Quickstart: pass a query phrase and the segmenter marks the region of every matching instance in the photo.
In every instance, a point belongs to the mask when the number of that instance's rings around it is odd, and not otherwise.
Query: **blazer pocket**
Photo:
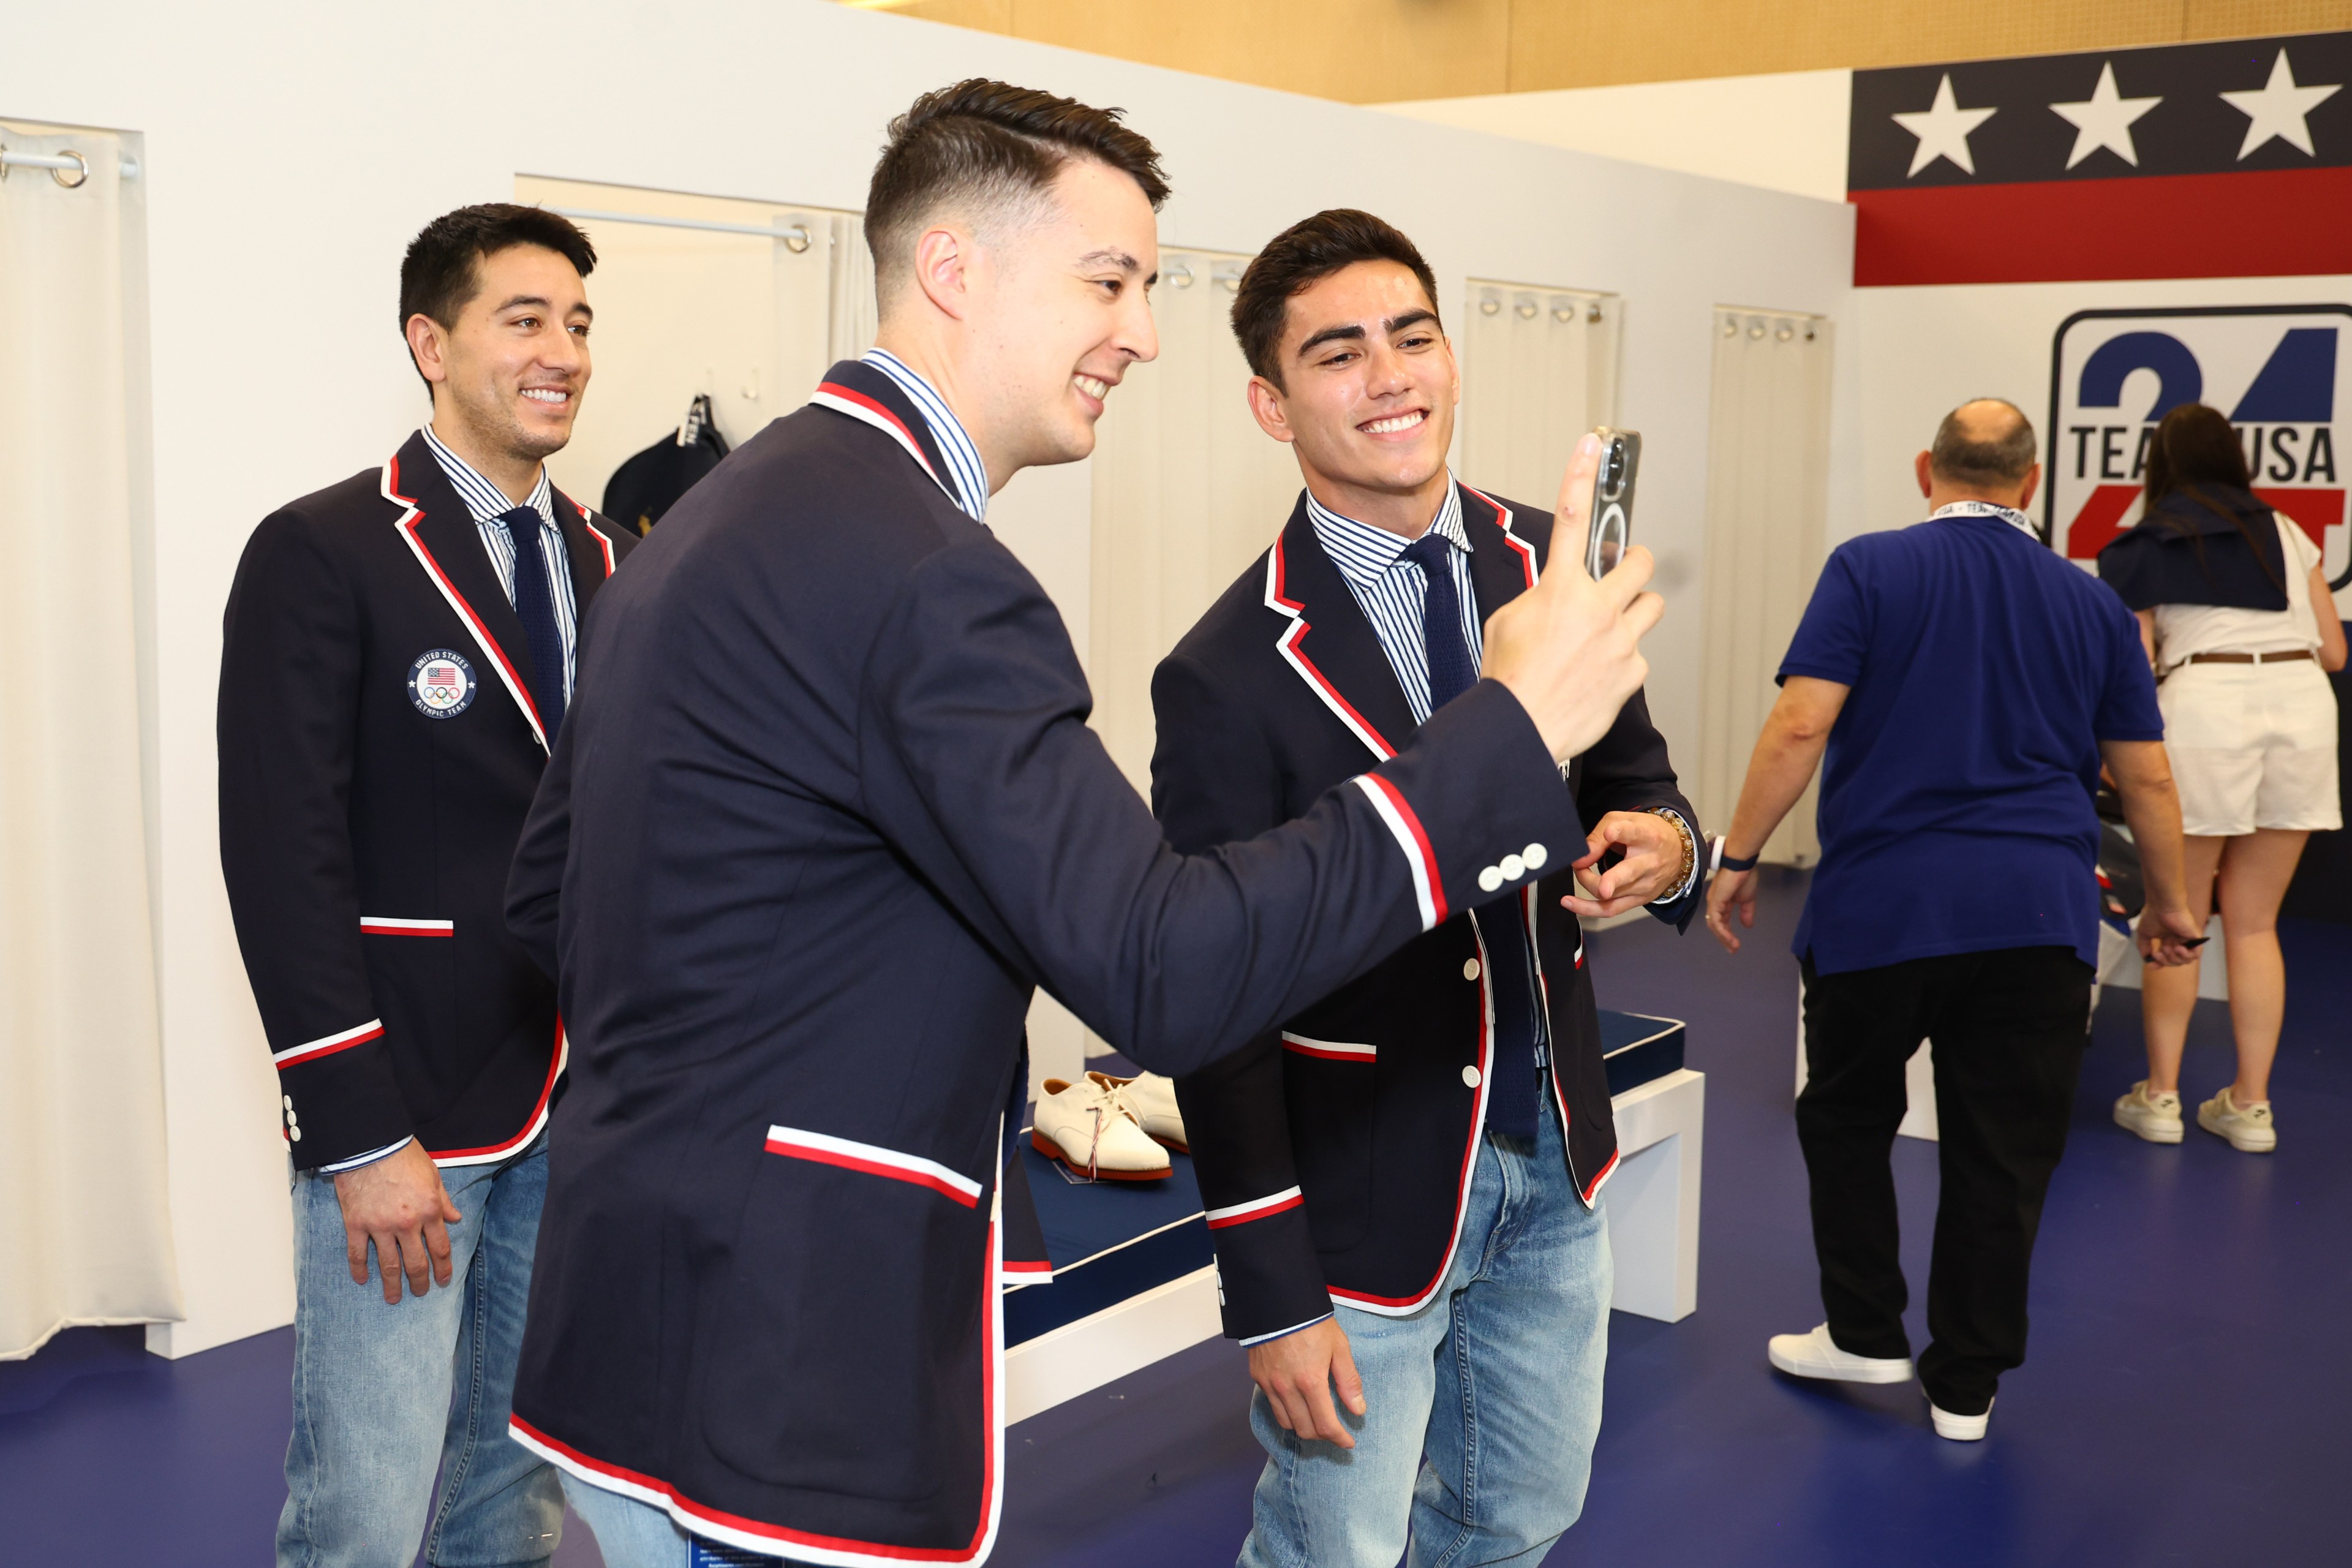
[[[772,1126],[742,1216],[702,1374],[713,1394],[702,1402],[704,1435],[716,1457],[747,1477],[771,1486],[901,1502],[930,1499],[978,1469],[992,1417],[984,1394],[984,1366],[993,1352],[982,1314],[990,1214],[982,1184],[936,1163],[891,1150],[800,1130]]]
[[[410,1053],[425,1047],[424,1060],[433,1060],[457,1037],[457,983],[454,921],[362,915],[362,956],[386,1035]],[[420,1122],[432,1120],[447,1110],[446,1091],[429,1080],[402,1081],[411,1112]]]
[[[1378,1076],[1375,1047],[1285,1032],[1283,1062],[1285,1092],[1292,1135],[1294,1165],[1303,1193],[1310,1233],[1319,1252],[1342,1252],[1360,1242],[1369,1228]],[[1293,1039],[1312,1039],[1312,1046],[1296,1046]]]

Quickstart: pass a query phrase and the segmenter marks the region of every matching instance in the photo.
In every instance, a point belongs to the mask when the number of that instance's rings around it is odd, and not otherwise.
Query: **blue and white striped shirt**
[[[502,516],[515,504],[468,463],[438,440],[429,424],[422,431],[435,458],[472,516],[510,606],[515,596],[515,542]],[[577,646],[577,606],[567,547],[554,514],[551,482],[543,466],[527,502],[540,516],[539,542],[553,595],[555,617],[564,653],[563,685],[567,704],[573,692]]]
[[[1426,723],[1432,710],[1425,634],[1426,574],[1417,563],[1400,558],[1412,541],[1332,511],[1308,492],[1307,505],[1318,540],[1335,564],[1371,626],[1402,686],[1417,723]],[[1429,529],[1456,547],[1448,555],[1472,668],[1476,669],[1483,658],[1483,630],[1469,567],[1472,547],[1463,523],[1459,490],[1449,476],[1443,500]]]
[[[861,361],[884,373],[909,399],[922,415],[945,460],[946,472],[938,476],[957,506],[975,521],[984,522],[990,494],[987,471],[974,443],[942,397],[929,382],[889,352],[877,347],[866,352]]]

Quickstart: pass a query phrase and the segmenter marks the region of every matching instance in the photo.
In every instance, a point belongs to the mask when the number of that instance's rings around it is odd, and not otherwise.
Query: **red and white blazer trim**
[[[1282,542],[1278,537],[1268,552],[1265,604],[1292,622],[1276,641],[1276,652],[1306,682],[1318,697],[1381,761],[1394,757],[1395,750],[1348,700],[1298,646],[1312,626],[1303,617],[1304,604],[1288,599],[1285,588],[1285,565]]]
[[[273,1064],[279,1069],[325,1057],[382,1037],[385,1031],[380,1019],[373,1019],[362,1025],[286,1049],[273,1053]]]
[[[1366,773],[1354,778],[1404,852],[1424,933],[1444,923],[1449,914],[1437,860],[1423,826],[1402,793],[1379,774]]]
[[[935,1162],[885,1148],[812,1131],[771,1125],[764,1146],[769,1152],[891,1178],[930,1188],[967,1207],[976,1207],[982,1184]]]
[[[1496,524],[1504,531],[1507,544],[1520,556],[1528,587],[1533,588],[1538,581],[1539,571],[1532,543],[1517,536],[1512,528],[1512,514],[1507,507],[1472,487],[1463,484],[1462,489],[1495,510]]]
[[[363,934],[393,936],[425,937],[454,937],[454,921],[373,916],[361,915],[360,925]]]
[[[1241,1204],[1206,1210],[1204,1215],[1209,1229],[1220,1229],[1264,1218],[1303,1205],[1303,1191],[1297,1184],[1276,1193]]]
[[[1458,1173],[1454,1214],[1448,1246],[1428,1282],[1415,1294],[1399,1297],[1381,1297],[1332,1286],[1328,1292],[1333,1300],[1381,1316],[1404,1316],[1419,1310],[1433,1296],[1450,1272],[1461,1238],[1468,1194],[1475,1173],[1479,1142],[1485,1123],[1492,1079],[1495,1031],[1495,1000],[1491,963],[1478,911],[1471,911],[1470,923],[1478,952],[1477,981],[1481,996],[1480,1029],[1477,1048],[1478,1077],[1474,1090],[1475,1100]]]
[[[1297,1054],[1318,1058],[1363,1063],[1373,1061],[1378,1056],[1378,1047],[1368,1043],[1337,1042],[1321,1040],[1284,1030],[1280,1037],[1284,1048]]]
[[[519,674],[481,618],[456,587],[416,532],[416,524],[425,513],[415,500],[400,493],[397,455],[387,460],[382,473],[381,490],[385,500],[404,509],[394,526],[443,596],[462,621],[521,711],[543,751],[550,749],[541,720]]]
[[[810,402],[834,410],[884,432],[904,447],[951,501],[959,500],[955,493],[932,465],[911,431],[887,406],[849,387],[825,381],[810,398]]]
[[[1044,1260],[1023,1260],[1008,1259],[1001,1266],[1005,1276],[1034,1283],[1051,1280],[1055,1271],[1053,1263]]]

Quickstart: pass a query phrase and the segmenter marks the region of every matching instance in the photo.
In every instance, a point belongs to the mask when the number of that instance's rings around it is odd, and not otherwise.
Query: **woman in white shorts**
[[[2336,700],[2326,673],[2345,667],[2347,638],[2311,536],[2257,500],[2238,437],[2220,411],[2194,403],[2173,409],[2158,425],[2148,451],[2145,515],[2100,554],[2100,572],[2137,614],[2158,681],[2168,752],[2181,805],[2192,914],[2206,921],[2218,890],[2237,1065],[2235,1081],[2199,1106],[2197,1123],[2245,1152],[2269,1152],[2277,1143],[2267,1084],[2284,1013],[2284,973],[2274,921],[2309,832],[2341,827]],[[2116,1103],[2116,1121],[2149,1142],[2178,1143],[2184,1134],[2178,1078],[2198,984],[2197,966],[2146,971],[2142,996],[2149,1075]]]

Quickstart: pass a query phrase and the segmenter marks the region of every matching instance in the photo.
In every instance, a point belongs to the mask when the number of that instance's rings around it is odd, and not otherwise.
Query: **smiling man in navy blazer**
[[[562,1512],[556,1477],[507,1435],[507,1411],[545,1180],[545,1127],[566,1058],[552,985],[505,927],[502,891],[521,826],[570,700],[580,619],[634,540],[551,488],[542,459],[565,446],[589,376],[588,239],[560,216],[499,203],[445,214],[418,234],[401,268],[401,328],[433,401],[432,419],[385,462],[270,514],[248,540],[227,605],[218,717],[221,850],[236,929],[278,1072],[284,1137],[292,1158],[297,1297],[295,1412],[278,1560],[285,1568],[412,1563],[423,1535],[433,1563],[535,1563],[553,1552]]]
[[[1576,917],[1641,907],[1681,929],[1696,908],[1699,837],[1638,692],[1603,735],[1541,788],[1592,825],[1589,840],[1517,846],[1478,871],[1478,887],[1512,895],[1445,921],[1234,1056],[1177,1083],[1216,1253],[1227,1333],[1250,1347],[1254,1425],[1267,1453],[1244,1568],[1391,1568],[1397,1563],[1535,1563],[1580,1513],[1598,1424],[1612,1268],[1599,1195],[1618,1158],[1592,992]],[[1580,534],[1543,510],[1496,499],[1455,479],[1446,465],[1460,383],[1426,263],[1408,237],[1370,213],[1334,209],[1304,220],[1273,239],[1245,270],[1232,311],[1257,422],[1293,449],[1307,485],[1283,532],[1189,633],[1155,675],[1154,807],[1179,850],[1249,837],[1301,816],[1331,784],[1409,746],[1468,690],[1493,616],[1551,574],[1580,574]]]
[[[926,95],[893,124],[865,210],[881,308],[878,348],[831,369],[812,403],[746,441],[667,514],[600,603],[579,697],[518,853],[509,915],[561,983],[575,1083],[560,1113],[513,1426],[558,1465],[610,1568],[681,1568],[700,1539],[822,1564],[976,1563],[993,1545],[1003,1477],[1000,1281],[1035,1228],[1005,1161],[1025,1097],[1023,1020],[1040,984],[1146,1066],[1187,1072],[1288,1016],[1460,907],[1491,898],[1479,869],[1535,842],[1575,848],[1585,832],[1556,765],[1601,737],[1643,676],[1636,639],[1658,614],[1642,555],[1604,583],[1560,573],[1489,625],[1482,679],[1391,760],[1364,762],[1290,824],[1247,843],[1178,855],[1085,722],[1090,696],[1058,609],[983,521],[990,497],[1024,467],[1084,458],[1115,384],[1157,348],[1145,292],[1158,265],[1154,210],[1167,190],[1151,144],[1104,110],[977,79]]]

